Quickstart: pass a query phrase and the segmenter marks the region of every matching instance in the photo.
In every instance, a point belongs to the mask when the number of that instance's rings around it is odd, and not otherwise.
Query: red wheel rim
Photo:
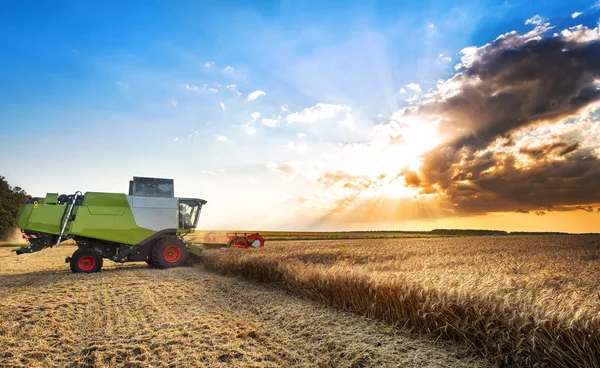
[[[178,261],[181,257],[182,253],[179,247],[174,245],[169,245],[164,249],[163,256],[166,261],[170,263],[174,263]]]
[[[96,265],[96,261],[94,257],[90,256],[82,256],[78,261],[78,267],[83,271],[88,271],[92,270],[95,266]]]

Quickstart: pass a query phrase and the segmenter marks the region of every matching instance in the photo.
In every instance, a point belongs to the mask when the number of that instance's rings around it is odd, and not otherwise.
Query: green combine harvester
[[[88,192],[84,194],[77,192],[71,195],[48,193],[45,198],[31,197],[23,207],[17,217],[17,223],[28,242],[27,246],[16,249],[17,254],[31,253],[39,251],[48,247],[59,246],[62,241],[73,239],[79,248],[66,261],[70,266],[72,271],[88,273],[100,271],[104,258],[120,263],[140,261],[144,261],[157,268],[168,268],[182,265],[188,260],[189,250],[183,237],[195,230],[201,209],[207,201],[195,198],[174,198],[174,184],[172,179],[134,177],[129,184],[129,195],[117,193]]]

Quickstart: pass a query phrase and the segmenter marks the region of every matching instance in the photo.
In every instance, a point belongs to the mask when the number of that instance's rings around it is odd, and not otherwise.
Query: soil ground
[[[150,269],[145,263],[118,265],[107,260],[100,274],[72,274],[63,260],[76,249],[72,246],[64,246],[18,257],[7,247],[0,247],[0,367],[106,366],[175,367],[183,366],[236,367],[343,367],[391,366],[396,367],[486,367],[488,363],[467,353],[465,347],[449,342],[435,341],[425,336],[409,334],[398,328],[352,314],[335,310],[275,288],[209,272],[200,263],[192,263],[185,267],[165,270]]]

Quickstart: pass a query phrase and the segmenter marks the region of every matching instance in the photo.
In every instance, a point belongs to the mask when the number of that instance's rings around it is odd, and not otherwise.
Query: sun
[[[360,152],[352,157],[354,170],[354,174],[368,177],[372,184],[360,196],[370,197],[384,196],[398,198],[415,198],[418,194],[418,189],[407,185],[404,176],[406,169],[420,174],[423,163],[423,155],[436,147],[443,141],[440,137],[437,130],[437,122],[425,121],[412,118],[404,118],[399,121],[391,121],[381,129],[382,136],[366,147],[362,146]]]

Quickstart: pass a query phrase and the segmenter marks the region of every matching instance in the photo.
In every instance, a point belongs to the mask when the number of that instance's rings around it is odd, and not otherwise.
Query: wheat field
[[[248,278],[277,285],[291,291],[342,309],[354,312],[414,331],[419,331],[445,339],[461,341],[473,351],[499,366],[600,367],[600,236],[552,235],[548,236],[498,236],[410,239],[269,242],[266,247],[254,250],[206,250],[202,256],[205,267],[226,274],[242,275]]]
[[[75,250],[75,246],[63,246],[17,257],[8,247],[0,247],[0,367],[347,367],[486,367],[490,364],[474,355],[464,345],[434,340],[427,336],[407,332],[382,322],[338,310],[271,286],[251,282],[235,277],[226,277],[206,270],[202,264],[191,262],[185,267],[163,270],[151,269],[144,263],[119,265],[106,260],[102,272],[94,274],[72,274],[63,260]]]

